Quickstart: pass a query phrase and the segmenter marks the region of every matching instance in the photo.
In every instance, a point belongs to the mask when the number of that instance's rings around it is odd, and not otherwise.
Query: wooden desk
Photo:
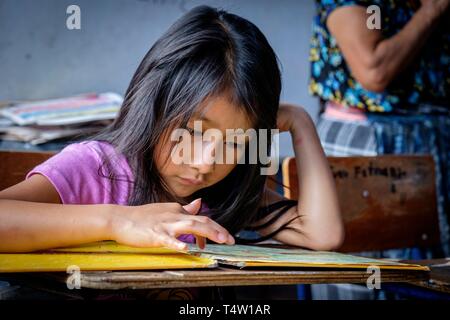
[[[427,266],[431,269],[428,278],[427,279],[412,283],[415,285],[423,288],[446,293],[450,294],[450,258],[445,258],[443,259],[419,260],[405,260],[399,262],[418,264]]]
[[[82,288],[106,290],[131,289],[174,288],[199,287],[236,286],[279,285],[343,283],[358,283],[365,284],[370,274],[364,269],[359,270],[315,268],[311,269],[265,269],[239,269],[224,267],[214,269],[192,270],[136,271],[101,271],[81,272],[80,280]],[[408,283],[427,282],[429,278],[429,272],[423,271],[415,271],[381,270],[381,283]],[[43,279],[65,283],[70,275],[63,273],[29,273],[27,274],[13,274],[3,275],[11,278],[32,279]]]
[[[139,290],[169,288],[212,287],[253,286],[287,285],[306,284],[328,284],[349,283],[365,285],[369,276],[365,269],[358,270],[317,268],[311,269],[290,269],[286,268],[274,269],[241,269],[225,267],[212,269],[144,271],[94,271],[81,273],[81,289],[88,289],[92,292],[109,292],[117,290]],[[389,290],[389,286],[406,286],[445,295],[445,299],[449,297],[450,291],[450,258],[444,259],[412,261],[402,261],[400,262],[428,265],[432,272],[420,271],[381,270],[381,287]],[[18,274],[0,274],[0,280],[8,281],[12,284],[23,284],[33,288],[64,296],[70,299],[80,299],[87,291],[69,290],[65,285],[69,275],[62,273],[20,273]]]
[[[369,275],[363,270],[358,271],[352,270],[272,270],[241,270],[222,267],[214,270],[187,270],[152,272],[87,272],[81,274],[81,287],[97,289],[123,289],[127,288],[138,289],[163,288],[195,287],[228,286],[269,285],[282,285],[332,283],[366,283]],[[428,281],[428,272],[402,272],[387,270],[381,272],[381,282],[407,282]],[[67,276],[58,279],[65,281]]]

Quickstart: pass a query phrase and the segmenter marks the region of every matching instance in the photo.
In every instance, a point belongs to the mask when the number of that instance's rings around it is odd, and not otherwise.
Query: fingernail
[[[229,244],[234,244],[235,242],[234,238],[230,235],[229,234],[228,239]]]
[[[225,242],[227,240],[227,236],[223,235],[225,234],[219,233],[218,238],[220,243],[221,242]]]

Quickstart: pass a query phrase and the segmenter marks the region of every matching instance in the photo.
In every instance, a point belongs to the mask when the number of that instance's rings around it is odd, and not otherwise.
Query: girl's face
[[[200,109],[189,121],[186,128],[190,135],[184,137],[173,149],[170,140],[171,132],[167,132],[165,142],[159,143],[156,148],[155,162],[158,170],[165,182],[177,197],[187,197],[199,190],[215,184],[223,179],[235,168],[238,160],[245,150],[249,137],[246,137],[245,132],[252,127],[252,123],[241,109],[231,103],[226,95],[207,99]],[[192,150],[190,160],[185,163],[174,161],[172,156],[174,152],[181,151],[181,144],[184,148],[190,145]],[[215,129],[217,134],[220,130],[223,140],[215,139],[202,139],[204,132],[209,129]],[[220,153],[218,148],[222,148],[221,161],[217,160]],[[240,137],[232,140],[232,135]],[[194,152],[194,143],[198,152]],[[244,130],[242,132],[234,131],[238,129]],[[201,122],[201,131],[198,130]],[[226,155],[232,152],[231,157]],[[233,160],[226,162],[227,158]]]

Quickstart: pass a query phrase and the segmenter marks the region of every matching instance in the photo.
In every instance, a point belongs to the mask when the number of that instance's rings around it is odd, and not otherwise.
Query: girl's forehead
[[[253,123],[245,111],[243,107],[235,104],[226,96],[219,96],[206,99],[193,114],[192,120],[199,120],[203,122],[203,124],[209,127],[229,129],[241,129],[246,130],[254,127]]]

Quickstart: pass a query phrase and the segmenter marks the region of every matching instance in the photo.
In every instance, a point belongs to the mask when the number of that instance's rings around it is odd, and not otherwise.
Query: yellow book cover
[[[65,248],[61,248],[29,253],[6,253],[0,254],[0,272],[50,272],[57,271],[66,272],[70,266],[75,266],[84,271],[145,270],[184,269],[201,268],[212,268],[217,266],[217,262],[214,259],[199,257],[185,253],[165,248],[137,248],[120,245],[114,242],[106,241]]]

